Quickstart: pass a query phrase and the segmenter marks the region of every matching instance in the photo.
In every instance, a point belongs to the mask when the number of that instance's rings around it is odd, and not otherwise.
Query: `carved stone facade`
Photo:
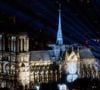
[[[67,82],[72,82],[78,78],[86,77],[99,78],[100,76],[98,70],[95,65],[96,59],[93,55],[90,49],[86,48],[86,47],[75,45],[67,45],[63,44],[63,39],[61,27],[61,16],[60,12],[61,12],[59,9],[59,19],[58,30],[57,35],[56,44],[52,44],[48,46],[53,48],[51,50],[35,51],[29,51],[29,39],[28,35],[23,33],[17,34],[9,34],[1,33],[0,36],[0,87],[7,87],[11,89],[9,90],[17,90],[22,87],[24,88],[20,90],[31,88],[35,87],[33,86],[35,85],[39,85],[42,83],[56,82],[60,82],[62,79],[63,78]],[[64,74],[66,75],[65,78],[63,76]]]
[[[93,55],[90,49],[89,49],[85,47],[79,47],[78,45],[77,49],[73,49],[75,48],[71,45],[50,45],[54,48],[52,50],[36,51],[29,51],[29,38],[27,34],[21,34],[15,35],[9,34],[11,35],[5,34],[1,34],[0,37],[0,60],[0,87],[7,87],[12,89],[13,90],[14,90],[16,86],[16,90],[17,89],[22,86],[22,87],[27,88],[33,88],[35,84],[36,85],[40,85],[42,83],[56,82],[60,82],[63,77],[63,74],[65,74],[65,80],[69,82],[72,82],[78,78],[90,77],[95,78],[100,78],[99,72],[98,71],[95,65],[96,59]],[[70,49],[70,53],[69,51]],[[58,48],[55,48],[56,47]]]
[[[52,60],[51,59],[51,55],[50,56],[48,52],[51,54],[53,53],[50,51],[29,51],[29,38],[26,33],[25,35],[24,33],[22,34],[15,34],[17,35],[9,34],[0,34],[1,37],[0,38],[1,41],[0,46],[0,84],[1,82],[0,86],[1,88],[6,87],[7,87],[13,90],[14,90],[16,86],[16,90],[17,89],[22,86],[23,87],[27,88],[31,88],[36,84],[46,83],[51,82],[58,82],[56,81],[60,80],[61,73],[59,73],[59,69],[58,65],[54,64]]]
[[[20,80],[21,76],[20,74],[23,72],[22,67],[19,65],[24,64],[26,64],[23,66],[28,67],[29,67],[29,45],[28,47],[29,43],[29,36],[28,38],[27,34],[20,34],[16,35],[12,34],[2,34],[4,33],[0,34],[0,84],[1,82],[0,87],[6,87],[10,88],[9,87],[13,90],[13,88],[15,88],[17,84],[18,87],[18,82],[21,81],[19,82],[23,82],[23,79]],[[25,75],[27,75],[26,73]]]

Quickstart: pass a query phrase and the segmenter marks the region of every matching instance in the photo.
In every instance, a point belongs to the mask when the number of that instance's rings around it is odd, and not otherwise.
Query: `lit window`
[[[14,36],[11,37],[12,40],[16,40],[16,37]]]
[[[0,35],[0,40],[2,37],[2,35]]]
[[[35,86],[36,90],[39,90],[40,88],[41,87],[37,85]]]
[[[65,85],[67,84],[58,84],[58,90],[68,90],[67,86]]]

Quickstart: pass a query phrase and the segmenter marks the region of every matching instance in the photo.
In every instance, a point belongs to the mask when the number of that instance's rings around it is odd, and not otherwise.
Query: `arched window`
[[[5,73],[8,74],[9,74],[9,70],[10,68],[8,63],[6,63],[5,66]]]
[[[11,74],[14,75],[15,73],[15,65],[11,65]]]
[[[15,52],[16,50],[16,42],[15,44],[16,40],[16,38],[17,37],[13,36],[11,38],[11,51]]]

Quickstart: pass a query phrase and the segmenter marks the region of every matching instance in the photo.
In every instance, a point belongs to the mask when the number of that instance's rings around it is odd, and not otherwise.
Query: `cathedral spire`
[[[59,11],[59,15],[58,28],[57,37],[56,44],[61,45],[63,44],[63,38],[62,34],[61,21],[61,4],[60,6]]]

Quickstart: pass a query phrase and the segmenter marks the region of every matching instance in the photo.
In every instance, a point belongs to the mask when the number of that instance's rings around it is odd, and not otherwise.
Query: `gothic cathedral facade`
[[[65,81],[70,82],[72,82],[78,78],[87,77],[100,77],[100,75],[94,65],[96,61],[90,49],[87,48],[82,46],[69,45],[65,45],[63,42],[63,38],[61,24],[61,10],[59,10],[58,26],[58,30],[57,35],[56,44],[49,44],[48,46],[52,48],[51,50],[35,51],[29,51],[29,39],[28,35],[24,33],[16,34],[11,34],[1,33],[0,36],[0,87],[7,87],[11,89],[12,90],[18,90],[18,88],[22,86],[25,88],[33,88],[34,86],[35,85],[43,83],[55,82],[59,82],[61,81],[64,74],[65,74]]]

